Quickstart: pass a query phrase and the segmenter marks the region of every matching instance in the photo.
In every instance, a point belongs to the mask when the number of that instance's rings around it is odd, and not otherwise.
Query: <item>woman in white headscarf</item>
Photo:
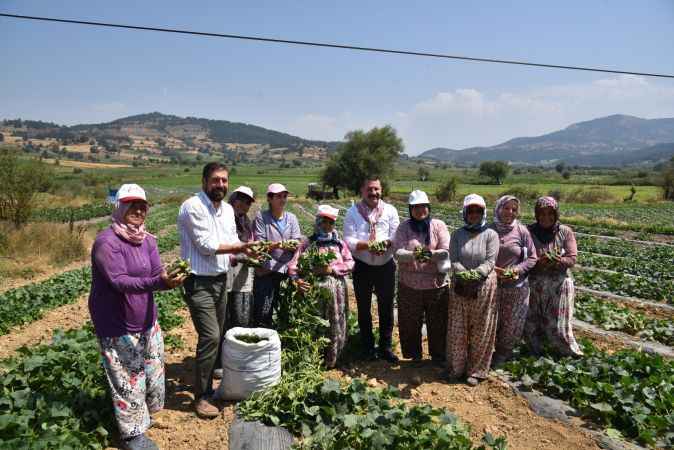
[[[498,280],[497,290],[498,322],[495,352],[491,365],[497,365],[510,359],[514,347],[522,337],[529,307],[529,292],[528,273],[535,266],[537,259],[535,248],[527,227],[520,223],[517,218],[519,214],[520,204],[519,200],[511,195],[505,195],[497,200],[492,227],[499,235],[499,249],[495,269]]]
[[[450,379],[465,378],[469,385],[474,386],[487,377],[494,347],[497,323],[496,286],[496,273],[494,269],[499,247],[498,234],[486,224],[486,204],[483,198],[476,194],[470,194],[464,198],[462,213],[465,225],[452,233],[450,241],[450,257],[452,274],[452,283],[448,312],[447,355],[448,375]]]
[[[314,275],[320,286],[327,289],[330,293],[330,300],[323,305],[323,317],[331,322],[328,337],[330,341],[325,353],[325,363],[327,368],[334,368],[346,344],[347,334],[348,303],[347,286],[345,278],[353,270],[354,262],[350,250],[344,241],[340,239],[335,228],[335,224],[339,210],[328,205],[319,205],[316,217],[314,232],[311,236],[303,241],[288,264],[288,275],[303,291],[309,288],[308,282],[300,277],[307,275],[300,273],[298,265],[301,254],[313,247],[317,249],[319,253],[333,252],[336,258],[326,266],[316,269]]]

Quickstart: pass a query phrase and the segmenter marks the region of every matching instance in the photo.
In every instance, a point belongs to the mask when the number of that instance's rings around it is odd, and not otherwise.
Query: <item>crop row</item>
[[[666,345],[674,347],[674,323],[669,319],[660,319],[652,318],[640,312],[609,302],[599,299],[584,293],[580,293],[576,296],[575,307],[575,318],[594,324],[603,329],[620,331],[647,340],[659,342]]]
[[[9,290],[0,295],[0,335],[5,334],[14,326],[29,323],[42,318],[45,312],[60,306],[73,302],[88,291],[91,285],[91,268],[88,266],[83,268],[73,270],[59,274],[44,281]],[[158,248],[161,253],[172,250],[179,244],[178,231],[174,228],[167,234],[158,238]]]
[[[655,261],[642,261],[635,258],[606,256],[580,251],[578,257],[578,263],[583,266],[625,273],[650,279],[655,281],[664,280],[674,280],[674,271],[671,264]]]
[[[623,257],[645,262],[653,262],[674,265],[674,246],[656,245],[645,245],[623,240],[611,239],[599,239],[592,237],[576,235],[577,241],[580,250],[593,253],[619,257]]]
[[[573,273],[578,285],[598,290],[605,291],[620,295],[636,297],[649,300],[674,304],[674,281],[668,280],[654,281],[646,278],[619,273],[615,273],[587,270],[578,270]]]
[[[460,423],[457,418],[446,410],[425,405],[409,406],[402,402],[396,389],[389,387],[382,389],[369,387],[360,379],[343,382],[324,378],[322,366],[323,352],[326,343],[325,332],[330,323],[320,317],[322,293],[319,288],[301,296],[290,284],[282,288],[283,299],[278,317],[278,330],[281,337],[283,350],[282,358],[283,374],[279,384],[254,394],[238,406],[237,414],[245,420],[259,420],[268,425],[281,426],[300,438],[296,448],[309,449],[336,449],[359,448],[394,449],[402,448],[411,450],[436,448],[469,450],[473,448],[468,428]],[[488,447],[502,450],[506,448],[505,439],[486,435],[483,440]]]
[[[632,350],[622,350],[613,354],[605,353],[584,342],[583,349],[585,356],[578,358],[563,358],[556,360],[550,357],[522,357],[507,363],[504,368],[528,387],[535,387],[551,396],[568,401],[588,418],[606,426],[609,434],[622,436],[650,445],[656,445],[669,448],[674,444],[674,414],[672,408],[674,404],[674,361],[664,359],[660,356]]]
[[[14,326],[28,323],[43,317],[44,312],[59,306],[73,302],[80,296],[87,292],[91,284],[91,267],[86,267],[65,272],[42,282],[32,284],[10,290],[0,294],[0,335],[5,334]]]
[[[0,362],[0,448],[7,449],[25,448],[28,442],[31,449],[79,448],[102,449],[107,445],[110,430],[114,427],[111,403],[104,372],[101,366],[99,348],[92,328],[89,324],[80,329],[55,333],[51,344],[20,348],[15,357]],[[175,311],[183,305],[179,290],[158,293],[155,297],[159,312],[159,322],[165,334],[182,323],[182,319]],[[170,335],[166,335],[168,343],[177,341]]]
[[[34,221],[63,222],[87,220],[108,215],[112,212],[112,205],[106,203],[104,204],[88,204],[77,207],[64,207],[43,209],[34,211],[31,218]]]

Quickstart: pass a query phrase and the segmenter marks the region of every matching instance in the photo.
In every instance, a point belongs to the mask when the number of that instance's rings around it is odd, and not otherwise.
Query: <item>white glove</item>
[[[412,262],[415,260],[414,253],[413,251],[402,249],[398,249],[395,254],[395,258],[400,262],[407,263]]]
[[[449,254],[448,250],[441,249],[439,250],[432,250],[431,260],[437,263],[445,260],[449,258]]]

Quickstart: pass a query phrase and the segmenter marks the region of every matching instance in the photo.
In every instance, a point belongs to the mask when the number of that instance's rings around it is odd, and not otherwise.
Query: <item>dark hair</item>
[[[228,167],[224,164],[217,162],[210,162],[203,167],[202,176],[202,180],[206,181],[209,179],[213,172],[224,170],[229,171]]]
[[[366,184],[371,181],[379,181],[380,184],[383,188],[383,183],[380,175],[368,175],[362,180],[361,185],[360,183],[361,188]]]

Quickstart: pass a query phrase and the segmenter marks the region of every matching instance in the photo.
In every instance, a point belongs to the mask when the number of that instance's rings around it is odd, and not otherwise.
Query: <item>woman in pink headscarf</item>
[[[89,310],[101,351],[104,369],[109,383],[116,420],[125,449],[157,449],[156,445],[145,434],[151,423],[150,415],[163,409],[165,392],[164,379],[164,349],[161,329],[157,319],[157,309],[153,296],[154,291],[170,289],[182,284],[184,277],[169,277],[162,267],[155,237],[146,231],[144,227],[148,206],[144,190],[135,184],[125,184],[119,189],[111,226],[97,235],[92,250],[92,284],[89,300]]]
[[[536,251],[530,234],[526,226],[520,223],[518,219],[520,207],[520,203],[518,199],[510,194],[497,199],[492,227],[498,234],[500,244],[495,269],[498,280],[496,296],[498,309],[498,321],[495,351],[492,361],[492,365],[497,365],[510,359],[514,347],[522,337],[529,307],[530,290],[528,280],[528,273],[535,266],[537,259]]]
[[[558,203],[553,197],[540,197],[535,206],[536,222],[528,227],[534,243],[539,260],[530,274],[530,305],[525,330],[525,334],[533,351],[540,354],[545,343],[559,353],[566,356],[583,355],[573,335],[572,323],[575,292],[573,278],[570,269],[576,264],[577,248],[574,232],[570,227],[560,224]]]

